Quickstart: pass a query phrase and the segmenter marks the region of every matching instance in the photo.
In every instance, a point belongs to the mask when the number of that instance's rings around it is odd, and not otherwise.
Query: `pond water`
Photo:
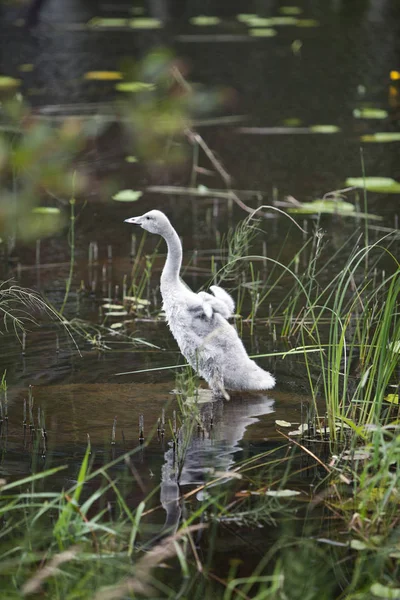
[[[201,83],[204,95],[192,114],[197,130],[231,177],[233,189],[251,191],[242,197],[251,208],[290,196],[305,202],[344,187],[347,177],[361,177],[360,136],[399,131],[400,92],[389,73],[397,69],[400,45],[400,4],[389,1],[297,1],[303,25],[273,25],[275,37],[251,37],[248,26],[234,17],[241,13],[257,13],[264,18],[284,16],[279,1],[229,2],[147,2],[142,14],[164,21],[162,29],[133,30],[124,25],[109,27],[106,19],[130,19],[132,2],[68,2],[49,0],[43,5],[38,24],[28,29],[17,26],[21,8],[0,4],[0,73],[22,79],[21,91],[42,121],[56,124],[69,115],[114,115],[95,143],[83,151],[76,163],[90,182],[77,203],[74,275],[64,315],[98,325],[104,322],[104,299],[121,304],[125,276],[132,273],[132,229],[122,220],[155,207],[166,212],[184,242],[185,281],[196,290],[211,280],[213,260],[221,267],[220,238],[247,215],[237,206],[231,207],[226,199],[147,191],[146,187],[204,185],[210,188],[225,188],[213,164],[202,154],[194,181],[192,167],[193,149],[186,137],[179,140],[183,160],[171,165],[164,150],[162,165],[152,157],[130,164],[124,158],[144,149],[115,117],[115,82],[84,79],[85,72],[118,71],[160,45],[171,49],[188,81]],[[137,448],[131,459],[142,484],[129,492],[129,504],[134,507],[150,489],[161,486],[153,501],[163,508],[154,514],[155,523],[177,526],[182,512],[179,496],[246,458],[287,444],[276,428],[275,420],[304,423],[310,398],[305,367],[301,359],[277,356],[257,359],[260,365],[276,374],[277,387],[268,394],[235,396],[228,402],[207,402],[200,407],[201,425],[190,430],[187,417],[183,423],[176,391],[178,369],[162,369],[184,362],[163,320],[150,318],[146,311],[107,339],[107,349],[100,348],[93,328],[90,343],[72,332],[78,346],[61,326],[45,323],[27,328],[25,353],[12,330],[3,334],[0,347],[0,375],[6,370],[8,393],[8,422],[2,423],[0,476],[11,479],[61,463],[68,466],[52,483],[57,489],[74,483],[89,437],[97,465]],[[18,242],[2,264],[2,279],[15,278],[20,285],[37,289],[55,308],[62,306],[70,258],[67,227],[40,241],[40,261],[36,261],[38,242]],[[253,244],[252,254],[266,254],[287,264],[304,243],[303,234],[281,215],[270,213]],[[337,258],[320,280],[328,282],[340,267],[340,256],[347,253],[346,243],[363,224],[353,218],[325,216],[320,223],[330,244],[326,257],[337,251]],[[239,324],[248,352],[253,355],[281,352],[290,347],[271,333],[267,304],[259,309],[260,322]],[[366,175],[399,178],[398,143],[363,143]],[[399,194],[369,194],[367,210],[383,219],[369,224],[372,241],[382,233],[374,227],[394,227],[398,222]],[[153,306],[160,303],[158,283],[166,249],[149,235],[142,255],[158,251],[145,294]],[[26,400],[32,385],[35,429],[39,418],[46,424],[46,448],[40,433],[22,425]],[[176,446],[172,443],[175,418],[188,445],[181,470],[176,467]],[[109,198],[119,189],[144,190],[145,194],[135,203],[118,203]],[[388,111],[385,120],[355,118],[354,110],[368,106]],[[305,490],[321,477],[317,470],[308,469],[293,481]],[[222,18],[217,26],[198,27],[188,21],[199,13]],[[287,294],[289,283],[284,277],[267,302],[278,304]],[[227,532],[221,555],[231,546],[239,557],[245,546]],[[88,263],[89,245],[96,242],[99,258]],[[93,28],[86,25],[94,16],[104,19],[104,26]],[[312,230],[315,219],[303,215],[297,220]],[[250,313],[250,295],[245,296],[242,318]],[[139,420],[144,417],[144,443],[139,441]],[[330,126],[325,133],[312,133],[310,126]],[[259,551],[264,529],[252,538]],[[62,211],[68,222],[68,200],[63,200]],[[158,421],[164,417],[165,433],[156,430]],[[301,128],[297,131],[282,131],[284,127]],[[260,262],[260,278],[267,276]],[[134,344],[124,334],[138,338]]]

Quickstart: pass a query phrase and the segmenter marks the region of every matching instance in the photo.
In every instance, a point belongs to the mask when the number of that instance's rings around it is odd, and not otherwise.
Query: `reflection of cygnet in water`
[[[206,423],[210,423],[212,417],[212,427],[207,427],[207,433],[199,432],[196,425],[190,433],[190,425],[184,425],[185,431],[180,432],[177,447],[171,447],[165,454],[165,463],[162,468],[161,483],[161,503],[166,512],[166,519],[164,529],[168,528],[169,532],[174,532],[178,528],[182,511],[180,500],[182,486],[191,485],[201,485],[221,473],[228,472],[234,462],[234,455],[240,448],[239,443],[243,438],[245,431],[249,425],[257,421],[258,416],[272,413],[274,401],[265,395],[255,395],[237,398],[227,403],[220,400],[199,405],[200,414]],[[209,390],[199,390],[210,395]],[[196,496],[201,499],[202,491]]]

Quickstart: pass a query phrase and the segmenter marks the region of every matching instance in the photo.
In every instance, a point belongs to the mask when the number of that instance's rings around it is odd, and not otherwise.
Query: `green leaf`
[[[40,206],[32,209],[32,212],[36,214],[57,215],[61,214],[59,213],[61,212],[59,208],[55,207],[50,207]]]
[[[94,17],[87,23],[88,27],[97,28],[97,27],[102,28],[117,28],[126,27],[128,24],[128,19],[124,18],[108,18]]]
[[[371,586],[370,590],[372,594],[377,597],[392,600],[400,600],[400,588],[392,588],[383,585],[379,583],[375,583]]]
[[[398,405],[399,403],[399,394],[388,394],[384,399],[386,401],[395,405]]]
[[[252,37],[259,37],[268,38],[276,36],[277,34],[276,30],[275,30],[271,28],[261,28],[259,29],[255,28],[257,29],[250,29],[248,34]]]
[[[246,23],[250,20],[254,18],[258,18],[258,15],[253,13],[252,14],[246,13],[241,13],[243,14],[238,14],[236,17],[237,20],[241,22]]]
[[[14,77],[4,76],[0,76],[0,90],[7,89],[11,89],[20,86],[21,82],[21,80],[13,78]]]
[[[220,24],[221,20],[220,18],[215,16],[211,16],[199,15],[200,16],[192,17],[189,21],[192,25],[201,26],[212,26]]]
[[[138,161],[138,159],[134,156],[126,156],[125,159],[126,162],[129,163],[137,163]]]
[[[350,543],[350,547],[355,550],[362,551],[362,550],[366,550],[369,548],[366,543],[362,542],[361,540],[353,539]]]
[[[291,427],[292,425],[293,424],[284,420],[275,420],[276,425],[280,426],[281,427]]]
[[[296,26],[299,27],[308,28],[319,27],[320,25],[319,21],[318,21],[314,19],[297,19]]]
[[[362,108],[357,108],[353,110],[353,116],[358,119],[384,119],[388,117],[388,113],[386,110],[370,107],[366,107]]]
[[[282,489],[284,490],[270,490],[266,492],[265,493],[266,496],[277,497],[293,497],[301,494],[301,492],[294,490],[286,489]]]
[[[339,127],[335,125],[314,125],[309,128],[312,133],[330,134],[340,132],[340,127]]]
[[[279,12],[284,15],[297,15],[302,14],[303,10],[303,9],[297,6],[283,6],[279,8]]]
[[[122,202],[133,202],[138,200],[143,194],[143,192],[137,191],[135,191],[131,189],[126,189],[120,191],[112,197],[114,200]]]
[[[382,133],[377,133],[366,135],[361,136],[361,141],[369,143],[379,143],[396,142],[400,142],[400,132],[380,132]]]
[[[366,187],[364,188],[368,191],[374,192],[389,193],[400,193],[400,183],[391,178],[383,177],[373,177],[359,178],[355,178],[351,177],[346,179],[345,186],[352,186],[362,188]]]
[[[318,199],[311,202],[304,202],[298,207],[289,208],[287,212],[301,214],[336,214],[345,216],[351,213],[355,212],[355,206],[348,202],[341,200],[324,200]]]
[[[130,20],[129,25],[132,29],[158,29],[163,27],[163,24],[161,20],[153,18],[137,18]]]
[[[123,92],[135,92],[150,91],[156,88],[155,84],[151,83],[140,82],[136,81],[137,82],[125,82],[119,83],[115,85],[115,90]]]

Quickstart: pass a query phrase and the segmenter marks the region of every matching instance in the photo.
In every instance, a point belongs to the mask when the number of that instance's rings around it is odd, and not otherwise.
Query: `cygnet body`
[[[211,286],[212,295],[205,292],[195,293],[182,282],[179,276],[182,262],[182,247],[179,237],[165,214],[157,210],[151,210],[143,215],[126,219],[126,222],[136,224],[148,231],[162,236],[166,241],[168,250],[166,262],[161,277],[161,292],[163,300],[163,307],[169,327],[182,353],[194,370],[207,381],[214,394],[227,396],[226,390],[239,391],[258,391],[272,389],[275,384],[275,379],[269,372],[265,371],[249,358],[236,330],[227,320],[233,314],[235,306],[234,301],[228,293],[218,286]]]

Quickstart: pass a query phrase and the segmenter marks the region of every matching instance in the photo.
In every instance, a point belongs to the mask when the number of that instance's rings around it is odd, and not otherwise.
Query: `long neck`
[[[179,238],[175,230],[171,227],[167,234],[163,236],[166,241],[168,250],[166,262],[161,277],[161,284],[171,285],[179,282],[179,277],[182,261],[182,246]]]

